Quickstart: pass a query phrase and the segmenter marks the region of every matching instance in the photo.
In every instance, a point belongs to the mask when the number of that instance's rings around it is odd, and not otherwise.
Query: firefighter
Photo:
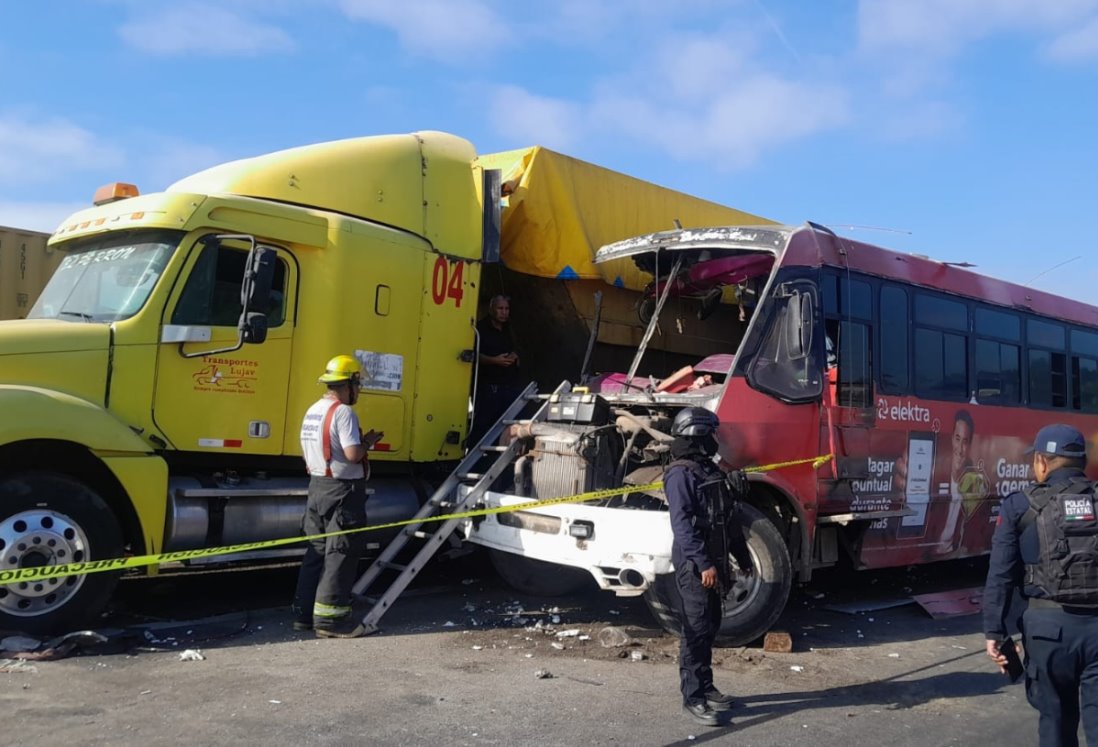
[[[743,572],[750,573],[751,562],[739,528],[734,525],[729,478],[713,462],[718,446],[714,435],[720,420],[711,411],[696,406],[681,409],[673,420],[671,435],[675,437],[670,447],[673,460],[665,467],[664,488],[669,507],[673,533],[672,558],[677,586],[681,597],[680,618],[682,627],[679,661],[683,711],[701,725],[719,726],[719,713],[731,709],[734,700],[718,690],[713,683],[712,648],[722,620],[722,599],[731,587],[728,553],[732,551]],[[743,491],[745,484],[742,473],[733,473],[736,491]]]
[[[1039,713],[1039,742],[1042,747],[1077,746],[1081,696],[1083,725],[1088,745],[1098,745],[1098,522],[1095,515],[1093,484],[1085,478],[1086,440],[1074,427],[1056,424],[1041,428],[1031,449],[1034,484],[1003,499],[993,539],[988,574],[983,600],[987,655],[1006,673],[1008,660],[1001,648],[1007,636],[1006,620],[1012,592],[1019,589],[1028,602],[1022,617],[1027,700]]]
[[[361,383],[361,367],[353,356],[339,355],[330,360],[319,382],[328,386],[325,394],[306,411],[300,436],[303,454],[310,479],[306,510],[302,520],[302,532],[308,536],[366,526],[366,505],[367,451],[384,435],[373,430],[363,435],[353,407],[358,400]],[[295,617],[293,627],[297,630],[314,630],[318,638],[351,638],[363,635],[364,629],[352,616],[351,591],[358,562],[364,550],[365,538],[362,533],[309,540],[299,574],[293,607]]]

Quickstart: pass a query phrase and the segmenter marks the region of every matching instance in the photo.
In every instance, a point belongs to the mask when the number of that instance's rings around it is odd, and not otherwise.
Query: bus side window
[[[843,407],[868,408],[874,407],[872,333],[872,286],[863,280],[855,279],[844,273],[837,277],[829,274],[824,276],[824,305],[826,317],[824,324],[828,391],[828,401]]]
[[[1072,390],[1073,408],[1086,412],[1098,412],[1098,334],[1077,330],[1071,330],[1070,334],[1072,357]]]
[[[976,401],[981,404],[1019,405],[1021,401],[1021,318],[1014,312],[992,309],[978,304],[974,311],[975,355]]]
[[[1027,344],[1029,348],[1028,362],[1029,404],[1041,407],[1064,408],[1068,403],[1068,382],[1066,332],[1062,325],[1035,319],[1028,319],[1026,327]]]
[[[880,290],[879,338],[880,342],[878,362],[881,388],[883,392],[891,394],[910,394],[910,378],[909,369],[910,343],[908,293],[902,288],[883,284]]]
[[[858,408],[870,408],[874,406],[874,398],[871,373],[872,359],[869,326],[861,323],[843,321],[839,326],[838,384],[836,394],[838,406]]]
[[[918,292],[914,294],[914,338],[915,394],[923,398],[962,401],[971,399],[972,394],[969,390],[968,365],[969,326],[967,305],[962,301],[937,295]]]

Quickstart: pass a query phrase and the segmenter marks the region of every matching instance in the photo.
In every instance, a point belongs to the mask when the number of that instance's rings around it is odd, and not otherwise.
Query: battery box
[[[610,410],[608,402],[597,394],[582,392],[573,392],[553,395],[548,402],[547,421],[600,426],[610,423]]]

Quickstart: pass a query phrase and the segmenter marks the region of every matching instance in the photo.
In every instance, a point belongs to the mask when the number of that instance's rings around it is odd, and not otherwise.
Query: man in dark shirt
[[[509,324],[510,310],[510,300],[507,296],[497,295],[490,300],[488,315],[477,324],[478,350],[478,367],[475,400],[474,422],[469,437],[470,444],[478,442],[485,432],[493,425],[521,391],[522,379],[519,357],[516,351]]]
[[[672,461],[665,470],[664,489],[668,502],[673,534],[672,557],[677,586],[681,597],[680,619],[682,626],[679,663],[684,712],[702,725],[719,726],[718,711],[728,711],[732,706],[732,698],[721,693],[713,684],[712,649],[722,620],[722,603],[719,593],[718,563],[728,564],[728,557],[714,558],[710,548],[712,532],[727,531],[732,527],[710,527],[710,501],[715,499],[706,486],[723,481],[724,475],[711,459],[718,449],[715,434],[719,421],[715,414],[703,408],[693,407],[681,410],[673,421],[671,433],[675,438],[671,445]],[[720,544],[732,550],[743,572],[750,572],[751,562],[746,546],[742,541]]]
[[[1082,528],[1094,525],[1093,495],[1083,473],[1086,463],[1086,441],[1079,431],[1067,425],[1049,425],[1039,431],[1032,448],[1034,477],[1038,484],[1024,492],[1015,492],[1003,500],[993,539],[988,574],[983,600],[983,617],[987,654],[1006,673],[1007,659],[1001,648],[1008,635],[1007,624],[1011,598],[1018,589],[1029,602],[1021,620],[1026,658],[1026,692],[1028,701],[1039,713],[1039,737],[1041,747],[1076,747],[1082,694],[1082,716],[1088,745],[1098,745],[1098,608],[1060,604],[1049,598],[1053,595],[1036,581],[1044,576],[1041,539],[1030,496],[1042,489],[1054,499],[1070,498],[1073,505],[1083,505],[1072,523]],[[1088,583],[1098,584],[1093,568]]]

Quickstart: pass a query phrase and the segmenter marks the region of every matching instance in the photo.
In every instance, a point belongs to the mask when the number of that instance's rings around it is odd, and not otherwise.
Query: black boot
[[[714,687],[705,692],[706,704],[715,711],[721,712],[730,710],[734,705],[734,699],[730,696],[722,693]]]
[[[719,721],[717,712],[711,708],[705,702],[694,704],[684,704],[683,711],[697,723],[706,726],[719,726]]]
[[[308,631],[313,629],[313,619],[311,611],[307,611],[295,605],[290,608],[293,615],[292,629],[296,631]]]

